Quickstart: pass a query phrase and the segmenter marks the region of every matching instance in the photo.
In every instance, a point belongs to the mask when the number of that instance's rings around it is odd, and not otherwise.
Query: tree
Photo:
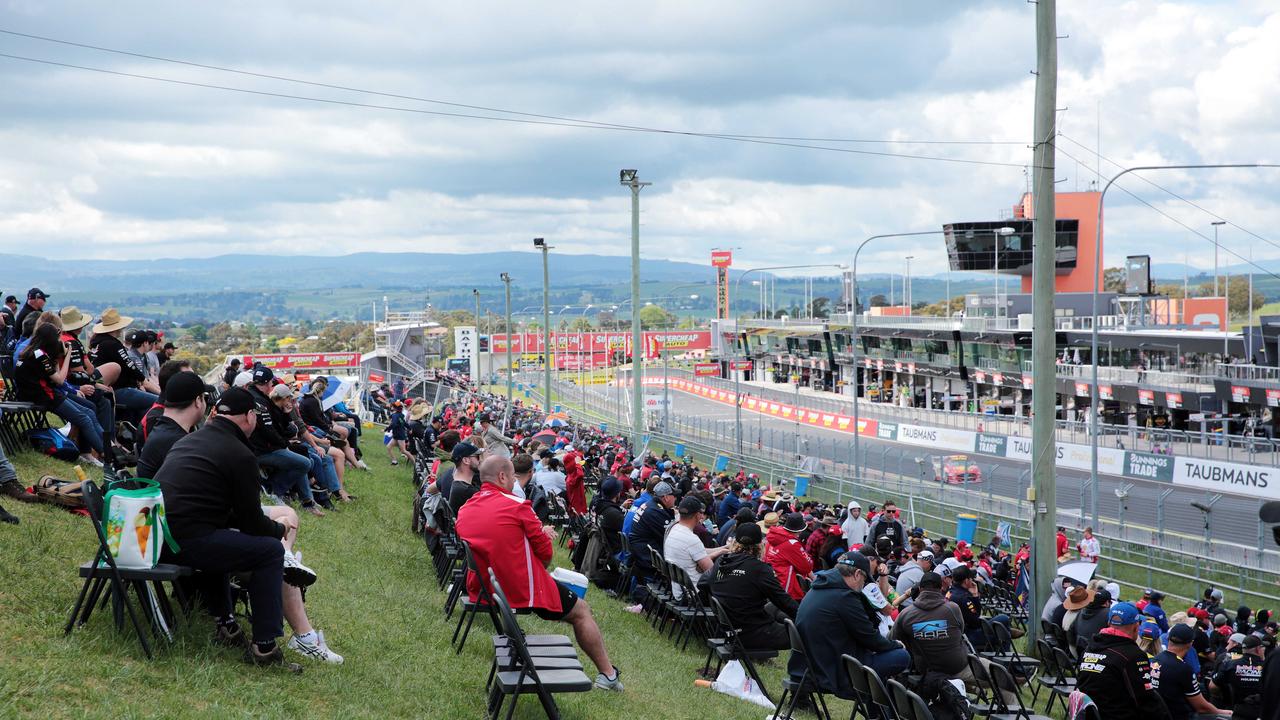
[[[949,303],[942,301],[920,307],[921,303],[916,304],[918,310],[914,310],[916,314],[928,316],[940,316],[951,317],[956,313],[962,311],[964,307],[964,296],[956,296],[951,298]]]
[[[1124,292],[1125,286],[1125,270],[1122,268],[1107,268],[1104,270],[1103,283],[1103,291],[1108,292],[1120,293]]]
[[[1247,316],[1250,304],[1249,299],[1249,281],[1247,276],[1236,275],[1238,276],[1223,276],[1219,278],[1219,294],[1226,293],[1228,300],[1228,309],[1231,316],[1238,317]],[[1213,296],[1214,283],[1211,281],[1200,284],[1197,295],[1204,296]],[[1253,293],[1253,307],[1255,311],[1265,303],[1265,295],[1255,289]]]
[[[206,342],[208,339],[208,332],[205,326],[200,324],[190,326],[187,330],[187,335],[192,341],[199,342]]]
[[[642,329],[653,329],[659,327],[668,326],[674,324],[676,317],[658,305],[645,305],[639,312],[639,318]]]
[[[889,304],[886,296],[882,294],[877,294],[870,297],[869,303],[871,307],[885,307]]]
[[[827,318],[830,314],[829,308],[830,302],[830,298],[826,297],[814,297],[810,304],[810,317],[819,318]]]
[[[579,316],[581,317],[574,318],[569,327],[570,332],[590,332],[594,329],[591,322],[588,318]]]

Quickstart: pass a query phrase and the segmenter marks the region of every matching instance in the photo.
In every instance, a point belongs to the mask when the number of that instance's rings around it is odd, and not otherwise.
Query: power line
[[[1280,248],[1280,244],[1243,227],[1230,220],[1159,184],[1140,174],[1136,174],[1137,178],[1196,209],[1241,231],[1276,248]],[[1058,135],[1086,151],[1092,153],[1106,161],[1110,164],[1120,169],[1124,169],[1123,165],[1105,156],[1101,156],[1097,151],[1065,135]],[[1105,179],[1094,169],[1093,174],[1098,175],[1100,181]]]
[[[1113,185],[1127,195],[1195,235],[1210,243],[1214,242],[1212,238],[1152,204],[1117,182]],[[1256,268],[1263,273],[1280,281],[1280,275],[1270,270],[1224,245],[1218,244],[1221,250],[1236,257],[1245,263]],[[1058,147],[1058,151],[1070,159],[1079,162],[1083,161]]]
[[[308,80],[165,57],[54,38],[0,28],[0,33],[29,39],[149,60],[310,86],[441,105],[485,112],[493,112],[539,119],[616,129],[678,135],[729,139],[866,144],[963,145],[1027,145],[1021,141],[861,139],[738,134],[734,133],[711,133],[678,129],[656,128],[521,111],[385,92]]]
[[[603,125],[522,118],[502,117],[374,104],[250,89],[140,74],[4,53],[0,53],[0,57],[27,62],[87,71],[122,77],[260,96],[352,107],[393,111],[425,115],[494,121],[510,123],[630,132],[665,132]],[[681,134],[753,144],[817,150],[857,155],[999,167],[1024,168],[1023,164],[882,151],[864,150],[800,143],[755,139],[706,133],[680,133],[665,131],[669,134]]]

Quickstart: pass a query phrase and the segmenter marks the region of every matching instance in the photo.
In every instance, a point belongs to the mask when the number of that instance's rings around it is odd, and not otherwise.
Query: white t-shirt
[[[545,470],[534,473],[533,481],[537,482],[547,493],[564,494],[566,487],[566,477],[564,473],[558,471]]]
[[[876,610],[879,611],[888,606],[889,602],[881,591],[878,585],[874,583],[868,583],[862,588],[862,593]],[[893,626],[893,621],[890,617],[877,611],[879,618],[879,631],[881,635],[888,638]]]
[[[701,540],[688,528],[676,521],[670,528],[664,542],[663,555],[667,561],[683,569],[689,576],[692,582],[696,585],[701,575],[696,563],[709,556]],[[673,582],[673,592],[677,598],[682,597],[681,588]]]

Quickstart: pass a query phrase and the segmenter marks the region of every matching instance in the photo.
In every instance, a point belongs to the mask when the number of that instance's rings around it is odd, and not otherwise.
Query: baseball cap
[[[243,370],[236,375],[233,384],[234,387],[241,388],[252,383],[253,379],[253,373],[249,370]]]
[[[672,495],[674,495],[674,490],[671,484],[664,482],[660,482],[653,488],[652,495],[656,498],[660,498]]]
[[[17,302],[17,300],[16,296],[12,295],[7,295],[4,300],[5,303],[16,302]]]
[[[52,296],[45,293],[38,287],[33,287],[28,291],[27,296],[28,300],[33,299],[46,299]]]
[[[275,399],[288,398],[293,396],[293,392],[289,385],[283,383],[273,386],[268,395],[270,399]]]
[[[692,496],[687,496],[681,500],[678,506],[678,510],[682,516],[692,515],[704,511],[704,506],[701,500]]]
[[[934,572],[943,578],[952,577],[953,572],[951,567],[950,567],[944,563],[936,567]]]
[[[739,544],[748,545],[757,545],[763,540],[763,533],[759,525],[753,522],[747,522],[737,524],[735,531],[735,538]]]
[[[1107,616],[1108,624],[1114,626],[1122,626],[1134,624],[1139,622],[1141,615],[1137,609],[1132,603],[1122,602],[1111,605]]]
[[[1241,641],[1241,646],[1246,649],[1250,649],[1259,647],[1263,645],[1262,639],[1256,635],[1250,634]]]
[[[224,415],[241,415],[251,412],[255,407],[255,403],[250,393],[242,388],[237,387],[228,389],[219,397],[217,405],[217,413]],[[195,375],[192,373],[179,373],[169,380],[166,390],[182,375]],[[201,391],[203,391],[203,385],[201,381]]]
[[[1139,636],[1145,638],[1158,638],[1161,634],[1161,630],[1158,624],[1152,620],[1145,620],[1139,627]]]
[[[1187,644],[1193,641],[1195,636],[1195,632],[1190,626],[1178,624],[1170,629],[1168,635],[1168,640],[1172,643]]]
[[[923,550],[916,555],[918,560],[924,559],[936,564],[934,555],[931,551],[927,550]]]
[[[869,578],[871,573],[870,563],[867,557],[859,552],[854,551],[844,553],[837,559],[836,564],[853,567],[862,570]]]
[[[939,573],[929,571],[922,574],[917,584],[923,589],[941,589],[943,580]]]
[[[202,378],[194,373],[190,372],[179,372],[172,376],[166,384],[163,393],[163,402],[166,407],[184,406],[194,401],[205,392],[206,386]]]
[[[1106,584],[1105,588],[1110,595],[1110,598],[1114,601],[1120,601],[1120,587],[1118,583],[1110,582]]]
[[[1215,588],[1211,594],[1211,599],[1218,601],[1222,601],[1224,598],[1224,594],[1222,590]]]
[[[1151,590],[1149,596],[1150,600],[1157,602],[1161,600],[1165,597],[1164,593],[1156,590]]]
[[[463,459],[472,455],[478,454],[481,450],[471,443],[465,442],[461,442],[454,446],[451,455],[452,462],[456,465]]]
[[[255,365],[252,371],[252,381],[255,385],[269,383],[274,380],[274,372],[268,367],[259,363]]]
[[[1245,634],[1237,632],[1230,635],[1228,639],[1228,642],[1238,645],[1242,644],[1246,638]]]

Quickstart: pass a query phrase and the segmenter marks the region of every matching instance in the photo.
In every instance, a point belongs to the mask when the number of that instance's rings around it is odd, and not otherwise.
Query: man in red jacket
[[[811,579],[814,567],[812,559],[798,539],[798,534],[805,529],[805,521],[801,513],[789,513],[783,524],[772,527],[766,537],[767,548],[763,559],[772,566],[779,581],[789,596],[798,601],[803,599],[805,591],[800,582],[800,578]]]
[[[619,670],[610,662],[601,633],[585,600],[579,598],[565,586],[557,583],[546,569],[553,557],[553,543],[528,502],[510,494],[516,479],[512,462],[504,457],[490,456],[480,466],[481,489],[457,512],[456,529],[458,535],[469,543],[480,575],[469,574],[466,581],[469,597],[474,602],[479,598],[479,581],[488,584],[488,571],[492,569],[514,610],[527,609],[543,619],[566,622],[572,626],[578,643],[599,669],[594,685],[603,689],[623,691]]]

